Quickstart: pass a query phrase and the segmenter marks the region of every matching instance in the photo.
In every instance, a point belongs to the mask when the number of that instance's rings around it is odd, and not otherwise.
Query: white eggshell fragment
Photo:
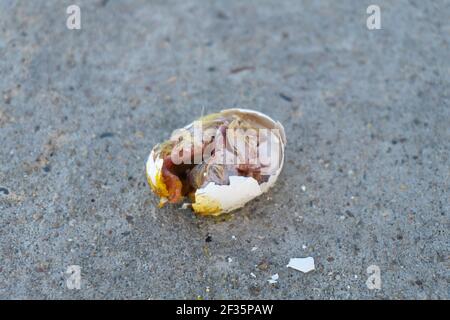
[[[311,256],[306,258],[291,258],[287,267],[306,273],[311,271],[315,269],[314,260]]]
[[[146,164],[147,175],[154,185],[156,185],[156,179],[157,173],[161,171],[162,165],[164,160],[160,158],[154,159],[154,153],[153,149],[150,155]]]
[[[270,279],[266,280],[271,284],[276,284],[278,282],[279,278],[278,272],[277,274],[272,275]]]
[[[211,182],[205,187],[196,191],[195,196],[196,200],[205,197],[216,200],[220,204],[221,212],[228,212],[238,208],[250,200],[262,194],[261,187],[255,179],[251,177],[235,176],[230,176],[230,185],[218,185]],[[199,202],[198,200],[194,204],[194,209]]]

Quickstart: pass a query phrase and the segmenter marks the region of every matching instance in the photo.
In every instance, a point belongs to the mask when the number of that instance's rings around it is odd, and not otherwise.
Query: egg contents
[[[251,200],[268,190],[276,181],[283,165],[286,140],[283,126],[269,117],[259,112],[245,109],[227,109],[220,112],[204,116],[183,128],[175,130],[168,140],[155,146],[151,152],[146,165],[146,173],[148,182],[153,192],[160,197],[160,207],[167,203],[179,203],[187,200],[194,211],[202,215],[218,215],[241,207]]]

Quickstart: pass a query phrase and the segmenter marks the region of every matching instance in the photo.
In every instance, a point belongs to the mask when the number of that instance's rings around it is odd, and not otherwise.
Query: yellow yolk
[[[207,216],[207,215],[211,216],[215,216],[219,215],[222,211],[220,203],[216,200],[209,197],[205,195],[198,195],[195,197],[195,201],[196,202],[192,203],[192,207],[197,214]]]

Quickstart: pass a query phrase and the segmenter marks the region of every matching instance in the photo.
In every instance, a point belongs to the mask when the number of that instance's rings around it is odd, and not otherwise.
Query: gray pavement
[[[193,299],[242,298],[309,299],[448,299],[450,136],[450,1],[190,1],[74,1],[81,6],[81,30],[67,30],[65,9],[72,1],[0,1],[0,299],[97,299],[145,299],[172,298]],[[202,218],[176,206],[156,209],[157,200],[147,187],[143,166],[152,145],[167,138],[172,130],[188,123],[200,115],[229,107],[252,108],[266,113],[284,124],[288,140],[285,168],[273,190],[234,213],[218,218]],[[309,256],[315,258],[316,270],[306,274],[285,267],[291,258]],[[366,29],[366,7],[373,2],[381,7],[381,30]],[[69,290],[65,271],[69,265],[81,266],[81,290]],[[370,290],[366,285],[368,266],[380,267],[381,289]],[[276,272],[280,275],[277,285],[266,282]]]

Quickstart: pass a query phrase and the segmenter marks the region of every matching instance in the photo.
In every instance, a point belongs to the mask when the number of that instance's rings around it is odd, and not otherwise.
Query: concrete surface
[[[448,299],[450,100],[450,1],[441,1],[119,1],[74,1],[81,6],[82,30],[67,30],[65,9],[72,1],[0,1],[0,231],[0,299],[115,298],[149,299],[166,298],[206,299],[223,298],[328,299],[333,298]],[[144,162],[152,145],[168,137],[170,131],[191,121],[203,111],[207,113],[228,107],[243,107],[261,110],[284,123],[288,137],[287,164],[274,190],[231,215],[218,219],[201,218],[177,207],[156,208],[157,199],[148,190],[144,174]],[[307,274],[285,268],[290,258],[314,256],[317,270]],[[369,31],[366,27],[366,7],[372,3],[380,4],[382,30]],[[65,271],[69,265],[80,265],[82,272],[81,290],[68,290]],[[369,290],[365,283],[369,265],[381,268],[381,290]],[[271,286],[266,279],[278,272],[279,282]]]

